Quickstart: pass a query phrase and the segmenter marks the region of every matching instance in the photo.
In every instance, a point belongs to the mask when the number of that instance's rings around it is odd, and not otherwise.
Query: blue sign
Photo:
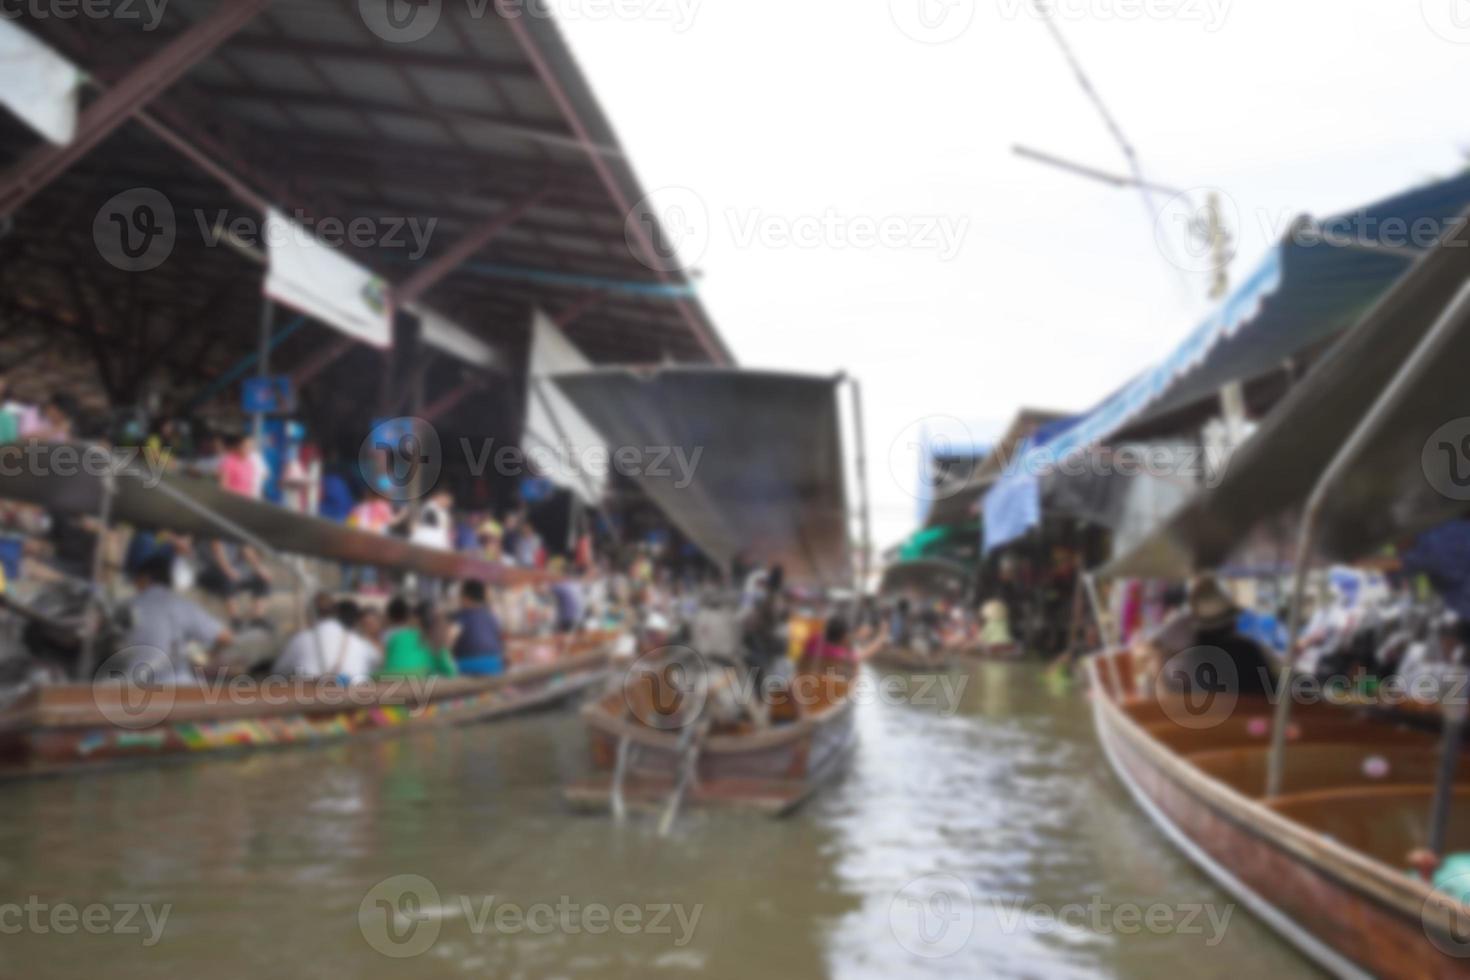
[[[290,376],[267,376],[247,379],[243,384],[242,399],[243,411],[248,414],[290,414],[296,410],[295,393]]]

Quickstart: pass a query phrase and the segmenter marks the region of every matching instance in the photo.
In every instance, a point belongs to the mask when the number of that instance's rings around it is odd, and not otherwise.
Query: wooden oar
[[[710,727],[709,720],[703,720],[696,726],[686,729],[680,748],[682,762],[676,785],[671,793],[658,827],[659,837],[666,837],[671,831],[687,788],[692,783],[704,742]]]

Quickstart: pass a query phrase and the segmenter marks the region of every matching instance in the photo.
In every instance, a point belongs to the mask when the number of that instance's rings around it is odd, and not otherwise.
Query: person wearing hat
[[[1201,575],[1189,586],[1184,611],[1168,620],[1145,641],[1160,688],[1183,693],[1206,689],[1219,693],[1242,695],[1267,695],[1273,688],[1274,671],[1262,647],[1237,629],[1238,607],[1213,576]]]

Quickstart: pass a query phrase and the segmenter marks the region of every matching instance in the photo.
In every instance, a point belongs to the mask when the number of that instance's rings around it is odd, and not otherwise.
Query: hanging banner
[[[578,495],[588,505],[596,507],[600,504],[607,482],[607,456],[604,439],[551,379],[553,375],[583,372],[592,368],[591,363],[552,322],[544,313],[538,310],[534,315],[526,423],[522,448],[546,478]]]
[[[70,143],[75,135],[80,89],[85,77],[81,70],[5,16],[0,16],[0,102],[51,143],[62,145]]]
[[[420,318],[421,338],[424,343],[463,362],[486,369],[491,369],[497,366],[499,359],[494,348],[471,333],[468,329],[427,307],[417,304],[408,304],[406,311]]]
[[[382,278],[347,258],[316,238],[304,226],[271,209],[266,217],[266,238],[270,264],[264,291],[270,298],[333,327],[353,338],[380,348],[391,347],[393,334],[387,303],[388,285]]]

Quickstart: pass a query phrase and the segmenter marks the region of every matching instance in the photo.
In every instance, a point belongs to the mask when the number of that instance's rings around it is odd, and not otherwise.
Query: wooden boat
[[[1465,939],[1470,907],[1431,887],[1410,870],[1410,852],[1426,846],[1439,743],[1432,734],[1332,705],[1297,705],[1287,733],[1289,741],[1281,795],[1264,798],[1273,709],[1264,699],[1240,697],[1229,711],[1199,712],[1207,703],[1134,697],[1130,656],[1117,652],[1088,659],[1096,732],[1113,769],[1144,811],[1191,859],[1255,913],[1327,970],[1344,977],[1463,977],[1470,973],[1470,945]],[[1456,787],[1445,852],[1470,852],[1470,784]]]
[[[777,817],[794,811],[842,768],[856,743],[848,674],[802,675],[792,680],[790,691],[771,700],[767,725],[756,724],[746,715],[713,721],[716,692],[737,681],[733,670],[712,686],[710,696],[700,698],[696,716],[682,718],[684,699],[667,687],[667,678],[653,673],[638,674],[583,708],[594,776],[566,787],[563,794],[575,809],[599,812],[625,805],[638,809],[657,809],[681,798],[692,805],[749,809]]]
[[[962,648],[962,653],[967,656],[983,659],[1000,660],[1013,660],[1020,659],[1023,653],[1023,648],[1017,643],[1012,642],[1007,644],[973,644]]]
[[[513,641],[508,651],[511,667],[503,677],[390,681],[344,686],[334,680],[308,683],[243,683],[221,680],[194,686],[140,690],[119,684],[45,686],[28,694],[0,716],[0,778],[85,770],[123,763],[324,743],[350,738],[391,735],[428,728],[480,722],[558,703],[605,681],[616,633],[590,633],[577,636]]]
[[[945,651],[926,653],[906,648],[886,646],[873,655],[870,660],[873,665],[880,668],[902,671],[920,671],[943,670],[952,666],[954,662],[953,656]]]

